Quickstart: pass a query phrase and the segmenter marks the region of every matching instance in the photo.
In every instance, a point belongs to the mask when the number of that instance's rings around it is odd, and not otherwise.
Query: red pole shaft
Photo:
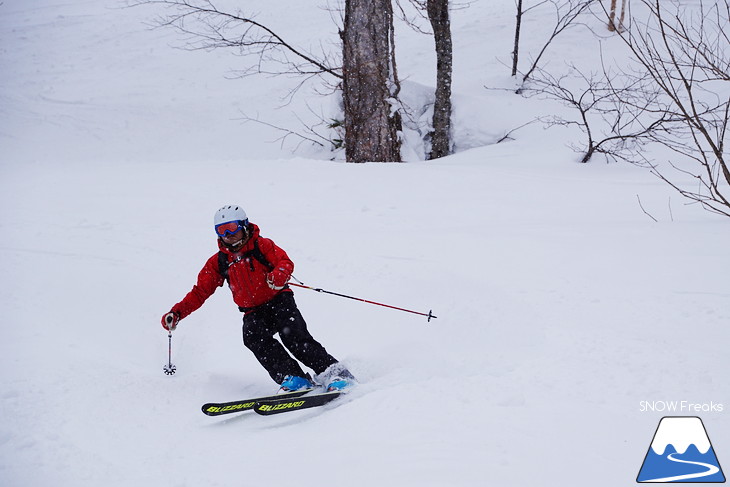
[[[429,313],[424,313],[411,310],[394,306],[373,301],[333,292],[321,289],[322,288],[316,288],[301,284],[294,283],[290,282],[289,285],[303,288],[312,290],[318,292],[330,294],[337,296],[351,299],[367,303],[394,309],[419,315],[428,317],[428,321],[430,322],[431,318],[438,318],[429,311]]]

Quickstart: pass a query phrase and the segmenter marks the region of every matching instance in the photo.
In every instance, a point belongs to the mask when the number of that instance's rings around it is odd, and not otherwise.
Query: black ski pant
[[[250,349],[275,382],[280,384],[286,375],[306,376],[297,360],[313,370],[317,375],[338,361],[327,352],[325,348],[311,336],[307,329],[306,322],[298,309],[292,292],[283,291],[267,303],[247,311],[243,318],[243,341],[245,346]],[[274,338],[275,333],[279,333],[280,342]],[[289,350],[296,360],[286,350]]]

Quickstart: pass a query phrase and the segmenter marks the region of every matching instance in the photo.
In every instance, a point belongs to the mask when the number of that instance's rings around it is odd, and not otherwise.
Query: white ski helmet
[[[241,221],[244,226],[248,224],[248,219],[246,213],[240,206],[232,205],[222,206],[215,214],[214,219],[214,226],[224,223],[236,221]]]

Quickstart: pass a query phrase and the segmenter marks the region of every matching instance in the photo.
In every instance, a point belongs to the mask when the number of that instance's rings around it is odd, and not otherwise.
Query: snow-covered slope
[[[225,53],[174,50],[175,33],[148,29],[141,23],[154,12],[119,8],[116,2],[42,0],[23,2],[5,1],[0,7],[0,64],[3,74],[0,110],[0,290],[3,311],[0,362],[0,484],[16,486],[229,486],[295,482],[299,485],[491,485],[542,486],[552,481],[575,486],[632,484],[662,413],[640,412],[640,400],[730,403],[726,379],[730,290],[727,221],[685,203],[662,183],[638,168],[597,162],[581,166],[565,143],[580,134],[530,124],[509,143],[485,145],[552,105],[482,88],[510,82],[505,62],[511,49],[512,1],[476,2],[454,14],[457,146],[470,148],[440,161],[354,165],[294,155],[261,126],[236,122],[242,111],[259,112],[275,123],[294,123],[291,111],[306,104],[329,107],[331,103],[306,91],[287,108],[269,113],[292,79],[224,79],[240,59]],[[158,319],[190,289],[203,262],[217,250],[210,222],[216,209],[226,203],[238,203],[296,262],[295,276],[310,285],[438,315],[432,322],[409,314],[303,290],[294,293],[313,334],[357,375],[362,384],[335,407],[265,418],[246,413],[224,418],[208,418],[198,410],[205,401],[237,399],[273,391],[275,386],[241,342],[240,317],[225,287],[178,327],[172,345],[176,376],[164,376],[168,341]],[[415,87],[433,85],[431,39],[401,29],[399,35],[400,74]],[[287,8],[259,6],[262,18],[278,18],[302,40],[311,32],[330,33],[329,13],[288,2]],[[701,414],[721,463],[729,451],[727,408]],[[576,40],[592,39],[586,30],[567,33],[562,46],[583,61],[592,57]],[[536,16],[524,45],[536,48],[544,25]]]

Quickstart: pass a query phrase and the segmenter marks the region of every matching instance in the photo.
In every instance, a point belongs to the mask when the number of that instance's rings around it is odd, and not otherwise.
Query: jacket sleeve
[[[259,237],[259,248],[268,261],[272,265],[274,270],[279,270],[285,273],[289,278],[292,274],[294,269],[294,264],[288,256],[286,252],[275,244],[272,240],[263,237]]]
[[[192,290],[178,303],[173,306],[171,311],[177,313],[183,319],[202,306],[205,301],[214,293],[217,288],[222,286],[225,281],[224,277],[220,273],[218,267],[218,258],[216,254],[208,260],[198,275],[197,283],[193,286]]]

